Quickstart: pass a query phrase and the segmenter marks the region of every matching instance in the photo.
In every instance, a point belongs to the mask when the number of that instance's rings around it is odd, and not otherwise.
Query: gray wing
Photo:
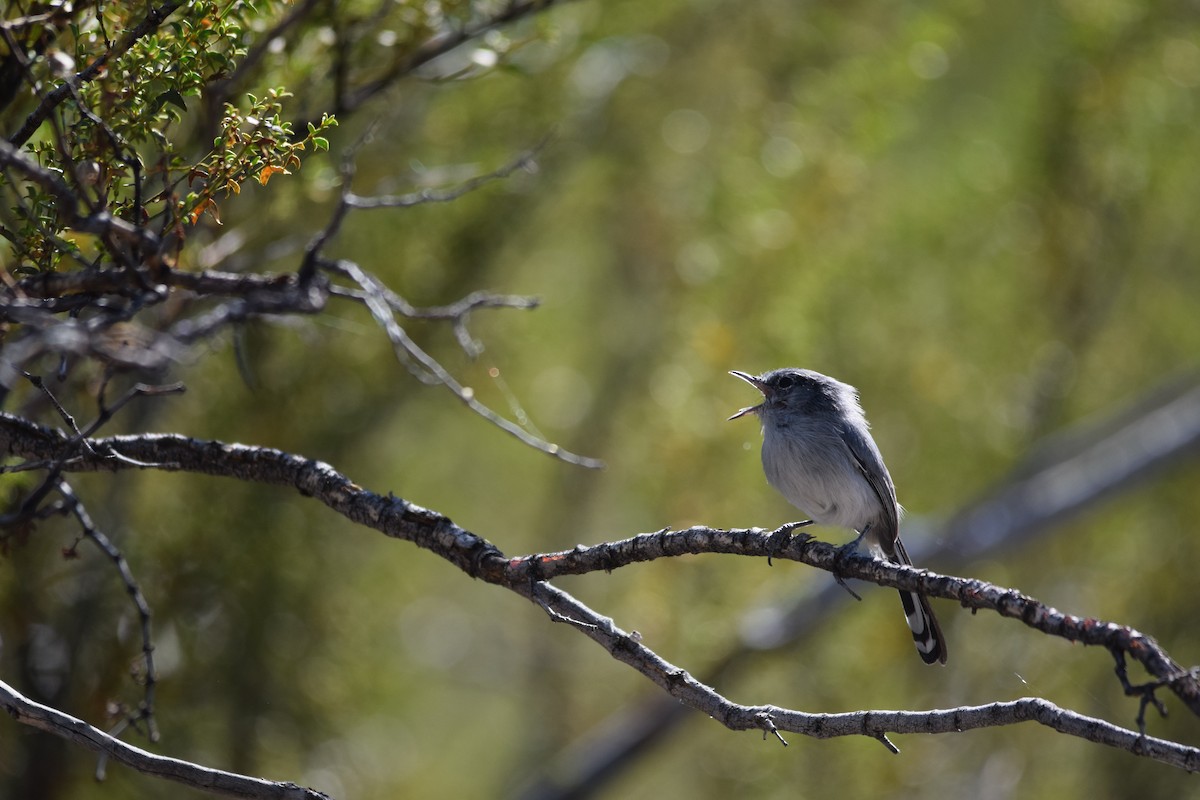
[[[893,556],[898,536],[899,514],[895,488],[877,445],[864,425],[842,423],[841,428],[842,438],[854,460],[855,464],[880,501],[883,511],[883,523],[886,529],[872,532],[889,556]]]
[[[912,563],[898,535],[898,506],[893,482],[884,464],[879,449],[864,424],[842,423],[842,437],[859,470],[881,502],[886,530],[871,531],[871,535],[881,546],[886,556],[895,561],[908,565]],[[944,636],[926,596],[901,590],[899,594],[902,600],[905,616],[920,656],[926,664],[946,663],[947,653]]]

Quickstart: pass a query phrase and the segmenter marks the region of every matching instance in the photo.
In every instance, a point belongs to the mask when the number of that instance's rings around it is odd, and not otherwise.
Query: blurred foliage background
[[[754,397],[725,371],[807,365],[856,385],[912,521],[943,520],[993,484],[1037,441],[1075,422],[1112,413],[1196,367],[1200,348],[1200,229],[1195,224],[1200,163],[1200,21],[1193,3],[1061,0],[1050,3],[840,3],[588,0],[554,9],[451,54],[340,121],[329,156],[222,203],[222,224],[186,251],[194,269],[223,244],[254,269],[295,270],[304,242],[325,223],[336,195],[337,156],[373,122],[380,128],[358,153],[359,193],[401,192],[490,170],[552,133],[535,173],[521,173],[451,203],[351,215],[334,246],[416,304],[444,304],[479,288],[539,296],[540,309],[479,311],[471,327],[488,349],[472,363],[435,322],[412,333],[489,403],[530,419],[549,439],[608,462],[604,472],[571,467],[522,446],[397,367],[385,338],[358,306],[335,306],[323,317],[242,330],[252,384],[241,376],[229,341],[213,344],[179,372],[190,392],[142,406],[136,426],[274,447],[328,461],[360,484],[439,510],[513,555],[615,539],[668,526],[774,526],[798,515],[764,483],[755,424],[723,420]],[[195,476],[149,472],[79,478],[78,492],[130,561],[156,613],[161,752],[228,769],[297,781],[345,798],[514,796],[564,769],[614,713],[652,701],[657,689],[518,597],[469,580],[434,556],[357,528],[296,493]],[[1180,797],[1195,791],[1195,777],[1031,725],[940,737],[896,737],[900,757],[869,740],[765,742],[695,715],[609,783],[594,786],[596,797]],[[1034,695],[1131,727],[1137,710],[1113,677],[1110,656],[1037,635],[1018,624],[936,603],[950,644],[949,666],[930,670],[915,656],[892,592],[864,587],[865,603],[843,603],[802,642],[758,656],[716,688],[734,700],[817,711],[947,707]],[[1016,587],[1064,610],[1132,625],[1155,636],[1184,665],[1200,663],[1193,564],[1200,562],[1195,464],[1104,503],[1030,544],[984,560],[924,565]],[[9,676],[35,652],[44,668],[22,687],[95,724],[113,699],[137,700],[128,665],[138,654],[135,621],[121,585],[100,553],[61,560],[70,532],[49,525],[0,561],[0,657]],[[700,675],[737,641],[746,618],[832,579],[797,565],[705,555],[560,581],[674,663]],[[0,732],[0,787],[75,798],[199,797],[115,766],[98,785],[89,754],[10,723]],[[320,113],[326,21],[317,20],[264,62],[265,84],[290,86],[297,118]],[[366,49],[403,43],[431,8],[397,4],[363,42]],[[1200,723],[1170,697],[1171,719],[1150,718],[1148,732],[1200,745]]]

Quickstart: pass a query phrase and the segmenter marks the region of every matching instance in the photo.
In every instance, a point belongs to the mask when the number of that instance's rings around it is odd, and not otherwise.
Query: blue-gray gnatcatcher
[[[893,482],[874,441],[854,387],[806,369],[786,368],[755,376],[737,370],[729,373],[755,386],[764,395],[763,403],[740,410],[729,420],[754,412],[761,420],[763,436],[762,461],[768,482],[793,505],[810,515],[816,523],[855,530],[876,555],[904,565],[912,565],[898,532],[900,511]],[[925,596],[900,590],[904,612],[920,656],[926,664],[945,663],[947,654],[944,636]]]

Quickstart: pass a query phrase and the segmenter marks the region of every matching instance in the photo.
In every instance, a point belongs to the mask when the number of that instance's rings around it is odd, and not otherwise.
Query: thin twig
[[[354,87],[338,86],[334,106],[339,114],[351,113],[423,66],[468,42],[483,36],[491,31],[565,3],[567,0],[511,0],[497,13],[454,28],[449,28],[436,32],[412,52],[404,54],[377,76]],[[307,128],[308,121],[303,121],[296,129],[303,130]]]
[[[111,405],[106,404],[101,393],[99,400],[99,412],[96,418],[88,426],[85,432],[81,436],[91,436],[101,427],[109,421],[133,399],[143,397],[155,397],[169,395],[181,394],[186,391],[186,387],[181,381],[168,384],[160,385],[151,385],[143,383],[137,383],[129,389]]]
[[[362,196],[352,193],[346,194],[346,202],[351,208],[366,210],[386,208],[408,208],[424,204],[452,202],[492,182],[506,178],[519,170],[530,170],[536,166],[536,158],[550,140],[548,135],[531,148],[500,168],[468,179],[452,187],[441,189],[426,189],[402,195],[370,196]]]
[[[147,726],[147,739],[152,742],[159,741],[159,732],[155,716],[155,691],[158,681],[153,653],[154,649],[151,628],[151,611],[148,603],[124,556],[105,534],[96,527],[89,514],[71,486],[64,480],[59,480],[57,489],[66,501],[68,510],[77,520],[85,537],[91,541],[111,560],[119,575],[131,600],[140,622],[143,660],[143,670],[141,681],[144,686],[144,697],[141,705],[129,721],[136,727],[137,723],[144,720]]]
[[[603,468],[603,461],[576,454],[532,434],[520,426],[497,413],[477,399],[473,390],[461,384],[435,359],[418,346],[397,322],[378,280],[352,262],[339,261],[336,270],[351,279],[364,290],[364,302],[393,345],[397,359],[416,376],[426,382],[443,385],[458,399],[479,416],[530,446],[566,462],[590,468]]]
[[[276,800],[331,800],[327,794],[288,782],[277,782],[205,767],[195,763],[151,753],[115,738],[77,718],[29,699],[4,682],[0,680],[0,707],[15,721],[61,737],[96,752],[105,754],[117,761],[145,774],[161,777],[191,787],[234,797]]]
[[[45,384],[44,380],[39,376],[33,375],[26,371],[22,370],[22,374],[30,383],[47,397],[62,418],[68,425],[74,433],[87,447],[91,445],[85,441],[86,434],[80,430],[74,418],[65,408]]]

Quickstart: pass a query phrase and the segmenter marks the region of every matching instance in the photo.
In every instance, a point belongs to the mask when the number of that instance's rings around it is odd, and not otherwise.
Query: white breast
[[[795,438],[776,435],[764,438],[762,458],[765,473],[769,483],[791,503],[821,524],[861,531],[880,515],[880,501],[860,471],[847,467],[852,461],[840,438],[814,439],[799,446]],[[829,460],[829,453],[846,454],[834,464],[822,463]]]

